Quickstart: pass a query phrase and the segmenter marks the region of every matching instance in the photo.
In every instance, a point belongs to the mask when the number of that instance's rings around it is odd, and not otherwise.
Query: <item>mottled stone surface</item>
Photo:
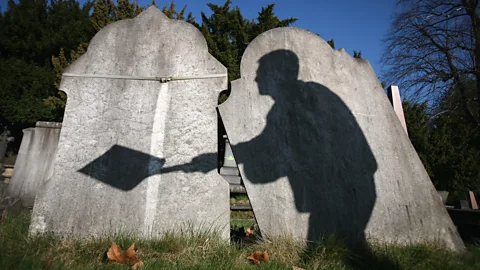
[[[317,35],[298,28],[280,28],[265,32],[250,43],[243,56],[241,63],[241,78],[233,82],[231,96],[219,108],[221,116],[261,231],[266,235],[290,234],[299,239],[315,240],[325,235],[334,235],[351,243],[370,241],[405,243],[439,240],[449,248],[462,251],[464,246],[418,156],[403,129],[368,60],[355,59],[342,50],[335,51]]]
[[[28,128],[23,130],[23,136],[22,141],[16,161],[14,172],[7,189],[7,195],[11,197],[20,198],[21,202],[24,207],[32,207],[34,203],[37,192],[52,174],[54,158],[56,153],[61,129],[61,123],[45,122],[37,122],[36,128]]]
[[[60,88],[67,93],[68,99],[53,174],[36,200],[30,230],[32,234],[52,232],[58,235],[83,237],[117,233],[130,233],[145,237],[150,237],[189,226],[197,230],[214,228],[220,230],[223,238],[227,239],[229,234],[229,184],[217,173],[217,121],[216,106],[219,93],[227,87],[227,77],[167,82],[69,77],[63,76]],[[177,77],[200,76],[226,73],[226,68],[208,53],[207,44],[201,33],[193,26],[180,20],[170,20],[155,7],[151,7],[133,19],[123,20],[109,25],[96,34],[90,43],[87,53],[67,68],[65,73],[158,77],[172,76]]]

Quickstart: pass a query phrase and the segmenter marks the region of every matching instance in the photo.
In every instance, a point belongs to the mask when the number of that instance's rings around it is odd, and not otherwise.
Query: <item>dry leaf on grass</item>
[[[132,269],[136,269],[142,267],[144,262],[138,261],[135,251],[135,243],[130,246],[124,253],[120,248],[120,247],[113,242],[112,242],[111,246],[107,253],[107,256],[109,260],[110,261],[121,264],[126,264],[133,265]]]
[[[267,250],[266,249],[264,253],[260,252],[262,251],[257,251],[250,255],[247,259],[252,261],[254,263],[258,265],[259,264],[262,262],[268,261],[269,258]]]
[[[294,265],[293,270],[306,270],[304,269],[299,267],[295,267]]]
[[[107,258],[108,256],[109,261],[117,262],[123,264],[125,259],[123,253],[123,252],[118,245],[116,245],[113,241],[111,245],[111,246],[107,253]]]
[[[125,251],[125,256],[129,264],[135,264],[137,263],[137,259],[134,247],[135,243],[129,248],[128,248],[126,252]]]
[[[144,265],[142,261],[139,261],[132,266],[132,270],[136,270]]]
[[[249,236],[255,234],[252,232],[254,231],[249,228],[247,228],[246,231],[246,236]]]

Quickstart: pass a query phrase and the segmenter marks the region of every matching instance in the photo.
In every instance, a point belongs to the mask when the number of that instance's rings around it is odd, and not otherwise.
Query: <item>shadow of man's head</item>
[[[278,89],[276,89],[275,85],[286,85],[294,83],[297,81],[299,70],[299,60],[297,56],[294,52],[287,50],[277,50],[267,54],[260,58],[255,81],[257,84],[261,95],[268,95],[275,99],[279,93]]]

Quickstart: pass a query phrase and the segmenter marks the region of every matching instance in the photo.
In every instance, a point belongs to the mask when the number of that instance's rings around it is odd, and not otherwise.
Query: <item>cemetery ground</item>
[[[444,251],[434,245],[418,245],[406,247],[394,246],[372,246],[368,252],[364,249],[355,251],[347,249],[342,243],[331,238],[308,250],[298,243],[288,238],[263,240],[256,238],[249,241],[226,243],[215,236],[215,232],[198,234],[187,231],[176,235],[168,234],[156,240],[140,240],[125,236],[87,240],[63,240],[53,237],[46,236],[30,238],[28,234],[30,211],[3,213],[0,228],[0,269],[131,269],[131,266],[108,263],[107,252],[113,240],[123,251],[135,243],[136,255],[144,264],[141,269],[306,269],[480,269],[480,245],[470,244],[466,253],[458,254]],[[269,255],[268,261],[255,265],[246,258],[254,252],[267,250]]]

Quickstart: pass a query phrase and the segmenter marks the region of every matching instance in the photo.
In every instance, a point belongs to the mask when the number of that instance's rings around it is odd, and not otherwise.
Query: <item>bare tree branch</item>
[[[480,22],[478,0],[398,0],[397,4],[401,11],[395,15],[390,32],[385,41],[386,47],[381,61],[387,68],[383,75],[387,82],[401,85],[402,93],[409,98],[420,99],[424,101],[434,102],[454,88],[459,92],[459,104],[463,111],[466,118],[473,123],[479,125],[480,91]],[[476,89],[476,95],[472,97],[469,93],[471,92],[468,81],[475,81]],[[472,106],[472,102],[477,102],[478,106]]]

